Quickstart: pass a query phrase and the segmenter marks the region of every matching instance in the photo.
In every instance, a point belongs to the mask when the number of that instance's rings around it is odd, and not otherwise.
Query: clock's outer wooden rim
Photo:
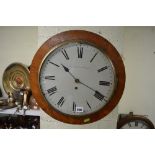
[[[143,116],[137,115],[133,115],[131,116],[129,115],[125,117],[120,119],[117,124],[117,129],[121,129],[124,125],[132,121],[140,120],[145,122],[149,128],[150,129],[154,129],[154,126],[152,122],[147,118]]]
[[[69,30],[71,31],[66,31],[58,34],[54,36],[49,39],[39,48],[32,61],[32,63],[30,69],[30,83],[33,95],[35,98],[40,107],[48,114],[54,118],[58,120],[66,123],[75,124],[82,124],[91,123],[100,119],[109,114],[115,107],[118,103],[123,93],[125,85],[125,68],[122,60],[121,57],[115,47],[108,41],[99,35],[98,35],[94,33],[82,30]],[[74,116],[62,114],[62,113],[56,110],[51,106],[50,106],[44,98],[41,92],[39,84],[39,75],[40,65],[41,65],[44,58],[49,51],[51,49],[62,43],[72,41],[78,41],[80,40],[94,44],[94,45],[100,49],[104,49],[105,50],[107,55],[110,59],[112,62],[115,69],[117,79],[117,83],[115,92],[110,100],[103,108],[96,112],[92,114],[85,116]]]

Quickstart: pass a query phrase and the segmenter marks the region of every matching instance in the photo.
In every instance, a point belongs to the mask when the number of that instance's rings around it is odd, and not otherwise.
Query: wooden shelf
[[[24,110],[19,110],[19,112],[16,112],[16,109],[18,108],[10,108],[12,109],[0,110],[0,114],[13,114],[20,115],[24,115]],[[25,115],[36,116],[40,116],[40,110],[34,110],[30,109],[32,110],[27,110],[25,113]]]

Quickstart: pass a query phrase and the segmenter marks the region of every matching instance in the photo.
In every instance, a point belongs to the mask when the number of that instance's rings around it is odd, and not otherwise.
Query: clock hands
[[[105,96],[101,94],[101,93],[94,89],[82,82],[78,79],[70,72],[69,68],[68,68],[62,64],[61,64],[66,72],[67,72],[72,76],[75,81],[75,83],[79,83],[90,89],[95,92],[94,96],[98,99],[102,101],[104,99],[106,101],[104,97],[105,97]]]
[[[66,72],[67,72],[72,76],[75,81],[76,81],[76,79],[72,73],[71,73],[67,67],[62,64],[61,64]]]
[[[61,64],[66,72],[69,72],[69,69],[65,66],[62,64]]]
[[[79,79],[78,79],[68,70],[70,69],[65,66],[61,64],[66,72],[67,72],[72,76],[75,81],[75,83],[81,83],[82,84]],[[88,86],[87,85],[87,87],[88,87]],[[91,88],[90,87],[90,89],[91,89]]]
[[[85,86],[95,92],[97,91],[95,90],[82,82],[80,80],[77,82]]]
[[[79,83],[83,85],[95,92],[94,96],[98,99],[102,101],[103,100],[108,101],[106,100],[105,100],[105,96],[96,90],[95,90],[89,86],[85,84],[78,79],[77,78],[78,82]]]

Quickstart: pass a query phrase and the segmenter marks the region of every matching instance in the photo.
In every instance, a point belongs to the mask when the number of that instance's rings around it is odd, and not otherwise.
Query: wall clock
[[[122,113],[119,117],[119,119],[117,125],[117,129],[154,129],[154,125],[153,124],[149,119],[144,116],[138,115],[133,115],[133,112],[131,112],[127,115],[122,115]]]
[[[41,108],[48,114],[54,118],[58,120],[66,123],[75,124],[84,124],[93,122],[98,120],[102,118],[111,112],[115,107],[118,103],[123,93],[124,88],[125,84],[125,70],[123,62],[119,54],[116,49],[112,44],[102,37],[94,33],[86,31],[80,30],[72,30],[57,34],[46,41],[38,50],[33,59],[30,69],[30,83],[33,95]]]

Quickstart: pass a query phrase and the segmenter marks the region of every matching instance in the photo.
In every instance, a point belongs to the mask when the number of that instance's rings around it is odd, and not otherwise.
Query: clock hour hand
[[[61,64],[66,72],[69,72],[69,69],[65,66],[62,64]]]
[[[68,68],[62,64],[61,64],[66,72],[67,72],[72,76],[74,80],[76,80],[75,76],[69,71],[69,68]]]

